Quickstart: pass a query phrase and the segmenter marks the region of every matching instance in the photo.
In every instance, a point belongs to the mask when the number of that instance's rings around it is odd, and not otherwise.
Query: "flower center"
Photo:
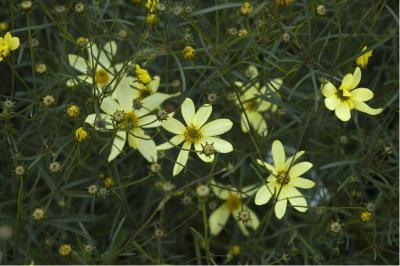
[[[255,111],[257,109],[258,105],[257,101],[254,99],[249,101],[248,100],[245,104],[244,102],[244,108],[249,111]]]
[[[336,96],[342,101],[346,101],[350,98],[348,96],[344,96],[343,94],[343,90],[339,89],[338,89],[336,93]]]
[[[103,86],[108,85],[108,84],[110,80],[110,76],[104,69],[100,68],[98,68],[95,73],[95,81],[97,85]]]
[[[186,142],[189,142],[193,144],[200,142],[203,136],[201,132],[201,130],[196,127],[192,125],[187,127],[184,133],[184,138]]]
[[[135,113],[133,112],[135,111],[131,111],[124,114],[124,119],[120,122],[119,126],[121,129],[130,130],[139,125],[139,119]]]
[[[231,211],[235,211],[236,210],[240,207],[241,203],[240,198],[237,196],[233,194],[230,194],[226,200],[225,204],[227,208]]]
[[[285,185],[289,183],[290,182],[290,178],[288,173],[284,171],[282,171],[278,173],[277,178],[277,182],[282,185]]]

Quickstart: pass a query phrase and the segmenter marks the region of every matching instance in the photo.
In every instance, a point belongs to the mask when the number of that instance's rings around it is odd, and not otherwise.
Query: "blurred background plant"
[[[194,264],[216,263],[245,264],[398,264],[399,237],[398,128],[398,63],[398,2],[381,0],[343,0],[261,1],[235,2],[226,0],[204,1],[161,1],[150,11],[144,0],[78,1],[35,0],[31,1],[0,0],[0,37],[8,31],[20,38],[20,47],[0,64],[1,135],[0,140],[0,261],[4,264]],[[212,164],[199,163],[193,155],[182,174],[176,177],[171,176],[176,150],[160,152],[158,163],[149,163],[135,150],[126,147],[118,158],[108,164],[111,134],[98,132],[84,122],[87,115],[93,113],[100,100],[91,93],[91,86],[81,83],[69,89],[65,83],[76,75],[67,58],[70,53],[83,54],[88,41],[102,45],[111,40],[119,44],[115,62],[128,62],[126,68],[133,76],[135,62],[161,78],[160,90],[166,93],[181,92],[180,96],[168,100],[162,107],[169,112],[177,109],[185,97],[191,97],[198,105],[212,102],[214,119],[221,117],[232,119],[234,127],[223,136],[235,146],[233,153],[218,155]],[[276,139],[282,140],[287,151],[306,150],[305,158],[315,165],[307,176],[317,184],[304,193],[311,208],[304,214],[289,208],[282,221],[275,218],[272,205],[255,206],[252,197],[245,200],[258,215],[261,226],[246,237],[232,219],[217,237],[210,236],[206,218],[220,203],[208,187],[212,178],[239,188],[253,184],[261,185],[268,173],[255,163],[258,158],[271,162],[270,145]],[[325,107],[320,88],[327,80],[339,86],[342,76],[355,70],[357,58],[365,53],[364,46],[373,51],[362,71],[361,86],[374,90],[373,106],[383,107],[384,111],[376,117],[354,111],[349,122],[341,122]],[[239,91],[234,81],[266,83],[276,77],[283,80],[278,96],[265,98],[279,108],[274,112],[268,111],[263,114],[268,126],[268,136],[259,136],[255,130],[243,133],[240,127],[241,107],[234,102]],[[157,129],[156,143],[167,141],[165,131]],[[253,80],[247,71],[252,64],[260,73]],[[79,137],[83,142],[75,141],[75,130],[82,127]]]

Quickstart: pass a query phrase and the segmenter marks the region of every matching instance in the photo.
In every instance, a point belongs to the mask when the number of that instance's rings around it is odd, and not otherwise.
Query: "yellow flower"
[[[67,112],[68,117],[73,118],[75,118],[79,116],[80,112],[80,108],[76,105],[70,105],[67,109],[66,114]]]
[[[152,26],[157,24],[158,18],[156,14],[152,13],[153,14],[148,14],[146,17],[146,24],[150,26]]]
[[[121,74],[123,63],[119,63],[114,65],[111,62],[117,51],[117,45],[114,41],[110,41],[103,46],[103,49],[99,51],[97,45],[93,43],[89,43],[87,48],[88,54],[88,60],[80,56],[73,54],[69,54],[68,57],[69,64],[75,69],[81,73],[81,74],[74,78],[67,81],[67,86],[70,87],[77,86],[81,81],[90,84],[96,84],[94,94],[98,95],[101,93],[103,88],[108,88],[129,87],[129,78],[125,72]],[[120,77],[116,75],[120,73]]]
[[[127,141],[131,148],[138,149],[144,158],[150,162],[157,161],[157,150],[156,145],[152,138],[145,133],[144,129],[157,127],[161,125],[153,111],[157,108],[167,99],[176,96],[162,93],[156,93],[144,98],[139,109],[135,109],[132,104],[135,96],[134,90],[123,87],[119,87],[112,96],[104,98],[99,108],[105,113],[95,114],[91,114],[86,118],[85,122],[90,124],[98,130],[111,130],[116,132],[108,159],[109,162],[118,156],[122,151]],[[98,127],[98,121],[103,121],[104,127]]]
[[[306,189],[311,188],[316,184],[312,181],[301,177],[301,175],[307,172],[313,165],[309,162],[303,162],[295,164],[293,163],[302,156],[306,152],[302,151],[298,152],[293,156],[286,160],[284,148],[281,142],[277,140],[275,140],[272,145],[272,153],[274,164],[273,166],[263,161],[258,159],[257,163],[263,166],[272,173],[270,175],[267,179],[267,183],[258,190],[255,197],[255,205],[261,205],[265,204],[270,200],[273,195],[276,199],[275,210],[275,214],[278,219],[280,219],[285,215],[288,200],[295,209],[301,212],[305,212],[307,209],[307,203],[303,195],[297,188],[302,188]]]
[[[62,256],[69,256],[72,252],[72,246],[69,244],[64,244],[60,246],[59,251],[59,255]]]
[[[240,30],[239,28],[238,35],[240,38],[244,38],[248,36],[248,32],[247,29],[243,28],[241,28]]]
[[[235,245],[231,247],[230,252],[231,255],[236,256],[240,254],[241,250],[240,246],[239,245]]]
[[[336,115],[340,120],[345,121],[350,120],[351,116],[350,110],[354,109],[372,115],[376,115],[382,113],[382,108],[373,109],[364,102],[372,99],[374,95],[372,91],[367,88],[355,88],[358,86],[361,79],[361,71],[359,67],[357,67],[354,72],[354,74],[348,74],[343,78],[341,86],[337,89],[333,84],[329,82],[325,84],[322,89],[322,93],[325,97],[325,106],[330,110],[334,110]]]
[[[79,127],[81,128],[76,129],[75,134],[75,138],[78,142],[82,142],[86,140],[88,137],[88,133],[83,127]]]
[[[231,186],[227,185],[225,186],[212,181],[212,189],[215,195],[219,198],[225,201],[225,202],[212,212],[209,218],[210,233],[213,235],[218,235],[226,224],[230,215],[232,215],[243,234],[247,236],[249,235],[249,231],[246,229],[249,228],[256,230],[260,223],[258,218],[256,214],[245,205],[242,200],[254,194],[255,191],[254,186],[248,186],[243,188],[241,193],[235,188]],[[241,213],[246,212],[249,214],[249,220],[245,223],[239,219]]]
[[[369,222],[372,218],[372,213],[368,211],[364,211],[360,214],[360,218],[362,222]]]
[[[107,187],[112,187],[114,184],[114,179],[112,177],[108,177],[104,179],[104,185]]]
[[[75,42],[76,42],[77,45],[83,47],[85,47],[88,43],[88,39],[84,37],[80,36],[82,37],[78,37]]]
[[[16,50],[20,45],[20,41],[18,37],[14,37],[8,32],[7,32],[4,37],[5,38],[0,37],[0,62],[4,60],[4,58],[8,56],[10,52],[11,51]]]
[[[362,68],[365,69],[367,66],[369,59],[372,55],[373,51],[371,50],[369,51],[358,57],[357,56],[356,63],[357,65]],[[368,49],[367,46],[364,46],[362,50],[362,52],[366,51]]]
[[[248,15],[253,11],[253,7],[251,3],[246,1],[247,2],[244,2],[240,8],[241,13],[246,16],[247,15]]]
[[[281,79],[274,79],[266,86],[262,86],[259,82],[246,84],[240,81],[236,81],[235,85],[241,88],[243,93],[240,97],[240,100],[236,100],[236,103],[239,108],[241,108],[240,102],[242,103],[243,107],[241,114],[241,128],[244,133],[248,132],[250,127],[253,127],[260,136],[265,136],[268,134],[266,121],[261,113],[269,110],[273,112],[277,111],[277,106],[264,99],[267,98],[271,98],[271,93],[274,93],[278,96],[276,92],[279,90],[283,82]],[[258,69],[254,66],[250,66],[247,72],[248,77],[252,79],[256,78],[258,75]]]
[[[279,6],[280,6],[286,7],[290,5],[295,1],[293,0],[276,0],[276,4]]]
[[[145,85],[146,85],[152,81],[152,79],[150,75],[147,70],[140,67],[140,65],[136,64],[135,69],[137,80]]]
[[[43,219],[45,215],[45,213],[44,209],[40,208],[37,208],[33,211],[32,216],[35,221],[39,221]]]
[[[159,2],[159,0],[148,0],[146,6],[149,11],[149,12],[153,13],[156,8],[156,7]]]
[[[2,31],[6,31],[8,29],[8,25],[7,22],[0,22],[0,30]]]
[[[183,50],[182,51],[183,57],[186,59],[190,60],[194,58],[195,56],[196,50],[191,46],[185,46]]]
[[[217,119],[210,122],[206,123],[212,112],[212,107],[210,104],[206,104],[199,108],[196,113],[194,103],[190,98],[186,98],[181,107],[181,112],[186,125],[186,126],[176,119],[171,116],[162,122],[162,127],[168,131],[177,135],[167,142],[158,146],[158,150],[164,150],[172,148],[183,142],[182,148],[175,163],[173,170],[173,176],[179,174],[183,169],[187,162],[190,149],[194,144],[195,151],[201,160],[205,162],[212,162],[214,159],[214,154],[208,156],[204,154],[203,147],[208,144],[212,144],[217,152],[224,153],[230,153],[233,149],[232,145],[228,142],[217,137],[216,136],[220,135],[230,130],[233,124],[229,119]]]

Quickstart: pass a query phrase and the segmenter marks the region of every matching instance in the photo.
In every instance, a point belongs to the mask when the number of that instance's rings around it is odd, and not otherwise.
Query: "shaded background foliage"
[[[13,227],[13,237],[1,240],[0,259],[2,263],[88,263],[148,264],[217,263],[244,263],[398,264],[398,120],[398,1],[298,1],[287,7],[278,7],[275,1],[252,1],[254,9],[250,16],[242,16],[239,11],[242,2],[222,1],[162,1],[167,10],[159,13],[159,24],[150,30],[146,25],[144,1],[137,6],[128,1],[82,1],[87,8],[81,15],[74,11],[75,1],[33,1],[34,7],[30,13],[22,12],[15,1],[1,0],[0,21],[7,21],[12,33],[21,39],[21,46],[9,62],[0,63],[0,100],[12,99],[15,103],[14,112],[0,115],[0,181],[0,224]],[[114,39],[118,44],[117,62],[128,60],[144,64],[152,74],[161,76],[161,90],[170,93],[180,91],[182,95],[167,102],[165,108],[177,108],[185,97],[189,96],[199,104],[207,102],[207,94],[215,92],[219,96],[212,116],[230,118],[234,123],[233,129],[224,137],[234,145],[234,152],[218,156],[213,164],[207,165],[192,157],[182,175],[172,178],[171,173],[176,151],[169,151],[159,162],[164,169],[158,174],[152,174],[146,161],[134,150],[125,148],[124,153],[111,163],[107,162],[112,134],[97,133],[88,126],[90,140],[78,145],[73,138],[74,129],[82,125],[87,114],[93,113],[95,100],[87,86],[81,85],[73,89],[66,88],[65,81],[76,74],[67,62],[67,54],[83,51],[74,43],[80,35],[100,44]],[[248,202],[260,217],[261,227],[245,238],[231,220],[219,236],[208,239],[205,234],[201,206],[207,206],[207,215],[218,201],[213,195],[201,200],[195,194],[196,183],[206,183],[212,176],[219,181],[239,187],[255,183],[261,184],[267,173],[254,163],[257,158],[269,159],[271,142],[277,138],[293,151],[300,148],[307,151],[306,158],[315,165],[309,176],[318,185],[304,193],[311,205],[308,213],[299,213],[290,208],[282,221],[274,218],[272,204],[256,207]],[[338,85],[344,74],[353,72],[356,59],[364,45],[374,50],[367,69],[362,71],[361,86],[371,88],[375,94],[372,106],[384,107],[384,113],[374,117],[353,111],[351,121],[343,123],[324,107],[320,87],[321,81],[329,80]],[[279,97],[269,99],[280,107],[277,113],[265,113],[269,129],[268,137],[242,133],[240,129],[240,109],[228,98],[238,90],[232,84],[237,80],[247,81],[245,70],[250,65],[256,65],[261,73],[257,80],[264,83],[278,76],[284,80]],[[108,175],[116,181],[105,198],[88,195],[87,187],[92,184],[101,184]],[[69,104],[81,106],[81,115],[75,120],[69,119],[64,112]],[[64,243],[71,243],[74,255],[64,258],[58,255],[58,247]],[[188,43],[197,50],[193,61],[184,60],[181,51]],[[39,207],[46,209],[46,218],[40,223],[32,219],[33,210]],[[62,172],[52,175],[47,168],[52,161],[62,162]],[[48,93],[57,99],[54,107],[45,107],[40,101]],[[365,223],[360,220],[360,214],[368,206],[372,210],[372,221]],[[161,191],[156,184],[160,182],[173,182],[175,188],[170,192]],[[249,36],[242,38],[231,34],[232,28],[246,28]],[[33,71],[36,63],[46,63],[48,70],[43,76]],[[21,178],[14,174],[15,165],[27,166],[27,174]],[[329,230],[333,221],[339,221],[343,228],[336,234]],[[240,245],[240,254],[233,257],[227,255],[233,245]],[[317,16],[315,9],[323,3],[327,10],[326,16]],[[159,144],[167,139],[161,128],[156,140]],[[86,244],[94,245],[97,249],[91,254],[85,251]],[[29,45],[31,38],[39,40],[39,45],[33,48]],[[289,33],[290,41],[283,42],[282,34]],[[181,202],[191,196],[191,205]],[[64,11],[56,12],[59,5],[66,7]]]

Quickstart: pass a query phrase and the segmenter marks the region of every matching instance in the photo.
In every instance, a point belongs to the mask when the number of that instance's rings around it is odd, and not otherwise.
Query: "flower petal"
[[[340,103],[341,103],[340,99],[335,96],[331,96],[333,97],[324,98],[326,99],[324,100],[326,108],[330,110],[335,110]]]
[[[350,112],[350,108],[347,102],[341,102],[337,107],[335,110],[335,113],[338,118],[342,121],[346,121],[350,120],[351,116]]]
[[[8,44],[10,50],[14,50],[18,48],[20,44],[20,41],[18,37],[12,37],[12,35],[8,32],[7,32],[4,37],[5,42],[7,42],[7,46]]]
[[[282,144],[279,140],[275,140],[272,145],[272,154],[274,163],[274,167],[278,172],[285,169],[285,153],[284,148]]]
[[[373,98],[374,94],[372,91],[366,88],[358,88],[351,91],[351,98],[352,100],[361,101],[367,101]]]
[[[156,145],[154,141],[149,135],[145,134],[143,130],[139,128],[138,128],[133,131],[134,137],[138,138],[137,139],[137,147],[139,151],[146,160],[150,162],[156,162],[157,160],[157,149]]]
[[[182,135],[176,135],[169,140],[169,141],[157,146],[157,149],[160,150],[166,150],[175,147],[184,141],[184,136]]]
[[[143,117],[140,117],[139,122],[139,126],[143,128],[152,128],[161,126],[161,122],[158,119],[156,115],[147,115]]]
[[[342,80],[342,83],[339,89],[342,90],[349,90],[351,87],[353,83],[353,75],[351,74],[347,74],[347,76],[346,74]]]
[[[106,113],[110,115],[112,115],[117,111],[123,111],[123,109],[115,100],[110,97],[105,97],[107,98],[104,98],[100,106],[100,109]]]
[[[213,144],[214,148],[217,152],[224,153],[228,153],[232,151],[233,151],[233,147],[231,143],[222,139],[215,137],[206,137],[203,142],[203,146],[204,145],[206,144],[204,143]]]
[[[359,111],[372,115],[376,115],[380,114],[383,110],[382,108],[372,108],[365,103],[361,101],[353,101],[354,105],[354,108]]]
[[[306,172],[310,169],[312,168],[313,164],[309,162],[303,162],[293,165],[292,166],[289,170],[289,174],[290,178],[295,177],[301,176],[302,174]]]
[[[295,187],[302,188],[306,189],[311,188],[315,186],[315,182],[311,181],[311,180],[300,177],[292,177],[294,178],[290,178],[290,184]]]
[[[121,153],[124,146],[126,142],[126,132],[122,131],[117,131],[117,132],[112,145],[111,147],[110,154],[108,158],[109,163],[110,162],[114,159]]]
[[[158,76],[154,76],[152,80],[153,81],[150,81],[149,85],[151,89],[153,92],[153,93],[157,92],[160,84],[160,77]]]
[[[255,198],[255,204],[258,205],[263,205],[267,203],[271,198],[274,193],[274,188],[273,184],[269,183],[268,185],[263,185],[257,192]]]
[[[218,235],[226,224],[228,220],[230,213],[229,209],[226,208],[224,203],[210,214],[209,221],[210,233],[213,235]]]
[[[262,166],[263,166],[267,169],[272,172],[276,171],[275,170],[274,166],[271,165],[259,159],[257,159],[257,163]]]
[[[351,90],[357,87],[360,82],[361,78],[361,71],[359,67],[357,67],[354,72],[353,74],[353,78],[351,86],[349,89],[350,90]]]
[[[103,50],[107,53],[108,53],[110,57],[111,57],[115,56],[118,48],[117,43],[114,41],[110,41],[108,42],[103,46]]]
[[[212,112],[212,105],[210,104],[206,104],[199,108],[194,117],[192,122],[194,126],[198,127],[199,128],[203,126],[204,124],[209,118]]]
[[[206,124],[202,127],[202,131],[205,136],[215,136],[220,135],[230,130],[231,129],[233,124],[231,120],[227,119],[216,119],[218,120],[214,120]]]
[[[279,198],[275,205],[275,214],[278,219],[280,219],[285,215],[287,204],[287,200],[286,195],[281,197],[283,190],[282,188],[281,195],[280,194]]]
[[[268,132],[267,130],[267,126],[266,122],[264,118],[260,113],[256,112],[251,112],[248,116],[250,123],[256,131],[260,136],[266,136]]]
[[[175,176],[179,174],[182,171],[186,164],[188,159],[189,151],[191,147],[191,143],[187,142],[186,141],[183,145],[181,150],[180,151],[176,161],[174,165],[173,172],[173,176]]]
[[[182,134],[185,132],[186,128],[180,121],[172,117],[170,117],[165,120],[161,122],[162,127],[168,131],[175,134]]]
[[[287,188],[287,197],[291,205],[297,210],[301,212],[305,212],[307,209],[307,203],[304,197],[299,190],[298,191],[295,187],[289,186]]]
[[[213,180],[211,180],[210,185],[213,192],[217,197],[223,200],[227,199],[231,193],[230,190],[224,188],[230,188],[230,186],[226,186],[218,183]]]
[[[210,156],[205,155],[203,152],[203,147],[207,143],[201,143],[204,145],[202,146],[200,143],[196,143],[194,146],[197,154],[202,161],[209,163],[213,162],[215,157],[214,154]]]
[[[186,98],[181,106],[181,112],[183,117],[186,124],[186,125],[190,125],[192,122],[194,118],[195,114],[195,107],[193,102],[190,98]]]
[[[248,122],[247,119],[245,112],[242,112],[241,115],[241,126],[242,132],[247,133],[249,131],[250,127]],[[247,114],[250,112],[246,112]]]
[[[175,94],[155,93],[143,99],[142,104],[143,105],[141,109],[140,109],[138,113],[140,117],[147,114],[160,107],[160,106],[164,101],[168,99],[176,96],[180,94]]]
[[[323,86],[322,91],[323,96],[328,97],[326,98],[331,97],[336,95],[336,91],[337,91],[335,86],[330,82],[327,83]]]
[[[299,159],[305,152],[306,151],[300,151],[298,152],[294,155],[288,158],[285,163],[285,171],[287,171],[291,165],[293,165],[295,161]]]
[[[85,74],[87,73],[88,67],[86,62],[84,58],[74,54],[68,54],[68,61],[71,66],[77,70]]]

